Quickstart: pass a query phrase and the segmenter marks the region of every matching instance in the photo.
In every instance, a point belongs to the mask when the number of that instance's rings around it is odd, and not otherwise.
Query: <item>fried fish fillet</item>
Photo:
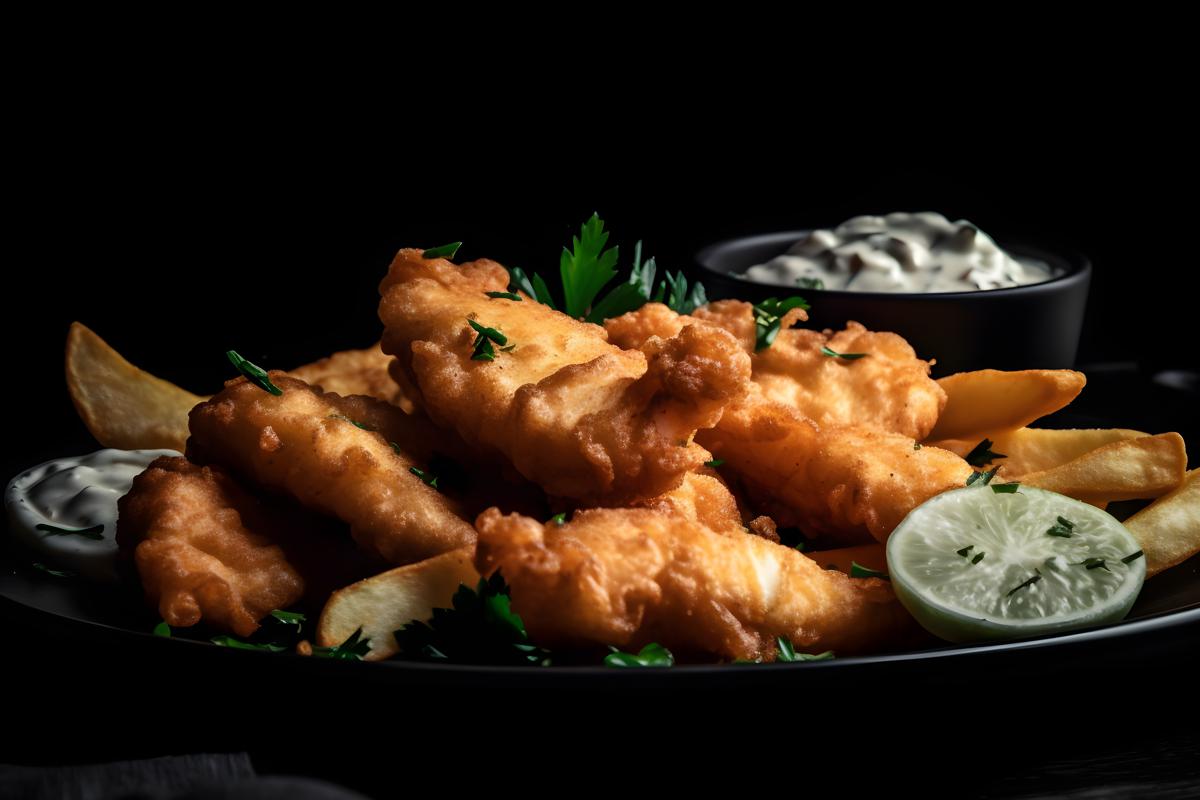
[[[388,367],[392,359],[381,351],[379,343],[369,348],[338,352],[312,363],[290,370],[287,374],[327,392],[331,392],[344,396],[364,395],[385,401],[411,412],[413,407],[399,386],[389,374]]]
[[[319,520],[288,506],[254,498],[221,469],[198,466],[181,457],[162,457],[154,461],[134,480],[131,490],[119,502],[117,538],[123,557],[133,561],[148,599],[156,605],[164,621],[175,627],[193,626],[202,620],[216,628],[247,637],[259,627],[259,621],[273,610],[292,607],[306,596],[322,600],[334,587],[359,579],[376,568],[348,541]]]
[[[738,476],[745,491],[761,510],[781,525],[799,527],[807,536],[824,538],[826,546],[883,541],[913,508],[943,491],[964,485],[973,470],[962,458],[946,450],[922,445],[903,435],[856,426],[822,428],[791,409],[752,391],[748,398],[729,408],[716,428],[702,433],[701,442],[726,462],[724,468]]]
[[[742,301],[722,300],[697,309],[691,317],[679,316],[662,304],[648,304],[635,311],[604,322],[612,341],[623,347],[638,347],[650,336],[668,337],[698,320],[718,326],[734,335],[751,356],[753,381],[760,386],[764,397],[782,403],[823,427],[853,425],[902,434],[918,441],[930,434],[946,401],[946,392],[930,376],[930,363],[918,358],[906,340],[894,333],[869,331],[858,322],[848,322],[845,329],[837,332],[789,328],[792,323],[805,319],[803,310],[795,309],[781,320],[781,329],[771,346],[757,351],[753,305]],[[858,358],[833,357],[829,352],[845,355],[866,354]]]
[[[482,576],[500,570],[511,589],[512,609],[522,617],[532,640],[546,647],[611,645],[633,650],[654,641],[679,654],[709,654],[731,659],[775,659],[776,637],[788,639],[801,651],[851,653],[883,649],[909,635],[914,625],[885,580],[853,579],[839,572],[825,570],[800,552],[749,534],[722,534],[674,514],[648,509],[595,509],[578,512],[566,525],[544,524],[529,518],[488,509],[476,521],[479,538],[474,563]]]
[[[269,375],[283,393],[275,396],[243,378],[228,382],[223,391],[191,411],[188,456],[201,463],[220,463],[255,484],[287,494],[306,507],[337,517],[350,525],[350,532],[359,545],[394,565],[411,563],[473,543],[475,534],[461,506],[411,470],[415,467],[428,476],[433,457],[447,448],[455,448],[454,438],[435,430],[422,418],[409,416],[396,407],[369,397],[345,397],[321,392],[279,371]]]
[[[687,473],[679,486],[659,496],[637,503],[636,507],[645,508],[672,515],[701,524],[719,533],[734,533],[740,535],[745,532],[745,525],[735,497],[721,480],[712,474]]]
[[[504,455],[518,471],[553,495],[598,503],[628,502],[652,497],[677,486],[685,473],[698,467],[711,456],[691,441],[696,430],[715,424],[725,406],[744,392],[750,372],[749,359],[732,337],[715,327],[683,331],[668,339],[649,338],[639,350],[623,350],[608,343],[604,328],[576,320],[523,296],[521,301],[490,297],[485,293],[506,291],[508,272],[497,262],[483,260],[457,265],[440,258],[425,259],[420,250],[399,251],[381,285],[380,317],[385,326],[383,351],[395,356],[391,374],[436,424],[456,430],[467,443]],[[494,361],[474,358],[478,333],[468,322],[499,331],[506,339],[494,345]]]

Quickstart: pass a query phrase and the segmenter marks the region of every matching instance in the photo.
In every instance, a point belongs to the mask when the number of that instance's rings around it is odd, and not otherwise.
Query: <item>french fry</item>
[[[1050,469],[1008,478],[1022,484],[1057,492],[1093,504],[1123,500],[1159,497],[1173,490],[1182,482],[1186,469],[1187,459],[1184,441],[1177,432],[1115,442],[1092,451],[1070,462]]]
[[[993,460],[991,466],[1000,466],[999,475],[1004,478],[1046,470],[1065,464],[1103,446],[1116,442],[1148,436],[1145,432],[1127,429],[1069,429],[1061,430],[1023,427],[1013,431],[988,434],[974,440],[963,439],[928,442],[928,445],[949,450],[964,458],[984,439],[992,440],[991,452],[1004,454],[1005,458]]]
[[[207,399],[187,391],[132,365],[95,333],[79,322],[73,322],[67,338],[65,368],[67,385],[74,405],[86,427],[103,446],[122,449],[171,449],[183,452],[188,435],[188,413],[197,404]]]
[[[981,370],[954,374],[938,380],[939,385],[947,392],[947,402],[933,430],[927,438],[931,441],[953,439],[974,439],[977,443],[986,433],[1015,430],[1064,407],[1078,395],[1087,381],[1083,373],[1070,370],[1036,370],[1014,371]]]
[[[1181,485],[1126,520],[1124,524],[1139,542],[1147,562],[1147,578],[1188,559],[1200,551],[1200,468],[1187,473]]]
[[[358,629],[362,628],[362,637],[370,640],[371,649],[364,659],[370,661],[385,659],[399,652],[393,633],[410,621],[429,621],[435,608],[447,608],[461,583],[474,588],[480,578],[472,563],[474,550],[473,546],[448,552],[417,563],[397,568],[358,582],[333,593],[325,605],[318,623],[316,638],[318,645],[332,647],[344,642]]]

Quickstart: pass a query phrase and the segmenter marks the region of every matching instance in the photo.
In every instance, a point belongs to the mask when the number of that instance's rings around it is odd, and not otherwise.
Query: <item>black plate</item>
[[[143,604],[137,591],[98,588],[76,580],[59,578],[31,568],[22,556],[6,546],[0,566],[0,610],[36,629],[51,629],[59,636],[93,642],[140,641],[164,657],[236,659],[238,663],[271,664],[268,668],[300,670],[302,674],[328,674],[352,680],[375,678],[392,681],[479,686],[480,682],[511,686],[579,686],[603,680],[603,684],[657,688],[679,685],[733,686],[776,681],[811,686],[880,670],[918,670],[926,674],[975,668],[982,663],[1006,663],[1012,658],[1026,659],[1030,665],[1049,659],[1073,659],[1081,651],[1126,654],[1146,652],[1151,640],[1156,648],[1189,643],[1200,633],[1200,555],[1148,581],[1128,618],[1120,624],[1070,633],[995,644],[967,646],[944,645],[916,651],[795,664],[751,665],[683,665],[667,670],[618,670],[601,667],[509,667],[424,664],[396,659],[376,664],[305,659],[289,655],[226,650],[202,641],[154,637],[151,632],[158,619]],[[1048,427],[1133,427],[1150,431],[1179,430],[1193,443],[1192,415],[1184,412],[1193,398],[1180,397],[1128,370],[1091,372],[1088,388],[1070,408],[1044,420]],[[77,451],[88,452],[95,445],[83,442]]]

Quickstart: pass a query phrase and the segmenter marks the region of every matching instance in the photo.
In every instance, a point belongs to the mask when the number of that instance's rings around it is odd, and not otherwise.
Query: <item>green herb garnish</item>
[[[298,635],[302,628],[302,624],[306,621],[306,615],[299,612],[290,612],[276,609],[270,612],[270,617],[287,626],[295,626],[295,631]]]
[[[645,646],[636,654],[622,652],[618,648],[610,646],[610,654],[605,657],[603,662],[606,666],[615,667],[671,667],[675,664],[673,655],[668,649],[656,643],[650,643]]]
[[[851,563],[850,577],[855,578],[881,578],[886,580],[890,580],[890,576],[883,572],[874,570],[864,567],[853,560]]]
[[[596,295],[616,274],[615,266],[618,259],[618,247],[605,248],[609,235],[604,229],[604,224],[596,212],[581,227],[579,236],[573,237],[571,249],[564,248],[560,258],[560,270],[565,301],[564,310],[569,316],[580,318],[586,315]]]
[[[553,524],[560,525],[565,524],[566,518],[566,512],[561,512],[551,517],[545,524]]]
[[[1075,524],[1062,516],[1058,516],[1055,525],[1046,531],[1047,535],[1065,538],[1071,538]]]
[[[956,551],[955,550],[956,554],[964,558],[968,557],[969,552],[974,548],[974,545],[969,545]]]
[[[985,552],[980,552],[974,556],[971,560],[972,565],[978,564],[985,556]]]
[[[521,295],[511,292],[494,291],[484,292],[489,297],[495,299],[506,299],[521,302],[522,300]]]
[[[991,463],[995,459],[1008,457],[1006,455],[992,452],[990,449],[993,444],[993,442],[985,438],[970,451],[965,457],[966,462],[973,467],[981,467]]]
[[[813,654],[797,653],[794,648],[793,644],[788,640],[782,637],[777,637],[777,662],[801,662],[827,660],[835,658],[833,651],[828,651],[818,654]]]
[[[825,289],[822,278],[802,277],[796,279],[796,283],[800,288],[820,290]]]
[[[717,458],[709,461],[704,462],[704,466],[712,468],[716,468],[721,466],[725,463],[724,459]]]
[[[104,528],[104,524],[99,524],[83,529],[72,529],[64,528],[44,523],[36,524],[34,529],[47,532],[51,535],[77,535],[90,540],[103,540],[102,532]]]
[[[1039,571],[1035,569],[1036,575],[1028,579],[1008,592],[1006,596],[1011,596],[1020,589],[1030,586],[1041,580],[1041,576]]]
[[[508,338],[497,329],[481,325],[474,320],[468,319],[470,326],[477,332],[477,336],[473,343],[474,349],[472,356],[472,360],[494,360],[495,354],[492,344],[493,342],[499,345],[508,345]]]
[[[978,482],[982,481],[982,485],[988,485],[998,472],[999,466],[985,472],[973,471],[966,481],[965,486],[971,486]]]
[[[169,625],[164,621],[162,621],[154,627],[152,632],[154,636],[169,638],[172,636],[171,629]]]
[[[760,303],[753,306],[756,329],[756,351],[768,348],[778,335],[782,318],[789,311],[795,308],[809,309],[810,307],[804,299],[798,296],[793,296],[783,300],[773,297],[765,299]]]
[[[1144,554],[1142,550],[1139,550],[1134,553],[1121,559],[1122,563],[1129,564],[1131,563],[1139,558],[1143,557]]]
[[[510,590],[498,570],[489,578],[480,580],[475,590],[461,584],[453,597],[451,609],[435,608],[429,622],[411,622],[395,632],[395,639],[401,651],[410,658],[467,663],[524,664],[548,664],[550,653],[530,643],[522,620],[511,608]]]
[[[355,420],[347,416],[339,414],[330,414],[327,418],[346,421],[359,428],[368,431],[376,431],[377,429],[373,427]]]
[[[313,657],[347,660],[361,660],[371,650],[369,638],[362,638],[362,627],[354,631],[345,641],[338,645],[331,647],[316,646],[311,649]]]
[[[557,307],[547,285],[540,275],[534,274],[531,279],[524,270],[519,267],[513,267],[509,269],[510,283],[514,285],[536,301],[557,310]]]
[[[461,246],[463,242],[459,241],[436,247],[425,250],[422,254],[423,258],[427,259],[440,258],[453,258],[457,251]]]
[[[918,442],[914,442],[913,450],[915,451],[918,450],[922,449],[922,444]]]
[[[227,635],[224,635],[211,638],[212,643],[225,647],[229,647],[235,649],[265,651],[268,652],[281,652],[287,649],[285,646],[272,643],[251,643],[242,641]]]
[[[282,390],[272,383],[266,371],[243,358],[234,349],[226,352],[227,357],[234,367],[252,383],[273,395],[282,395]]]
[[[1003,494],[1017,493],[1020,485],[1017,481],[1005,484],[998,484],[990,486],[994,493]]]
[[[1096,557],[1090,557],[1081,562],[1079,562],[1074,565],[1081,565],[1085,566],[1085,569],[1090,570],[1101,568],[1111,572],[1106,563],[1105,559]]]
[[[414,474],[430,487],[437,489],[438,487],[438,477],[429,472],[414,466],[409,468],[410,473]]]
[[[51,568],[40,562],[32,562],[31,566],[36,569],[56,577],[65,578],[72,578],[76,576],[76,573],[69,571],[58,570]]]
[[[824,356],[841,358],[847,360],[856,360],[864,357],[868,355],[867,353],[839,353],[826,346],[821,347],[821,352]]]

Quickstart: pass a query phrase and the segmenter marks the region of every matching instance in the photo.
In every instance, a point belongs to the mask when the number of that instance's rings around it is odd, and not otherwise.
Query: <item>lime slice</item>
[[[1127,616],[1145,580],[1146,562],[1135,539],[1120,522],[1103,510],[1057,493],[1023,486],[1014,492],[996,492],[990,485],[953,490],[940,494],[913,510],[891,534],[886,548],[890,576],[899,600],[927,630],[946,640],[960,642],[1015,638],[1115,622]]]

